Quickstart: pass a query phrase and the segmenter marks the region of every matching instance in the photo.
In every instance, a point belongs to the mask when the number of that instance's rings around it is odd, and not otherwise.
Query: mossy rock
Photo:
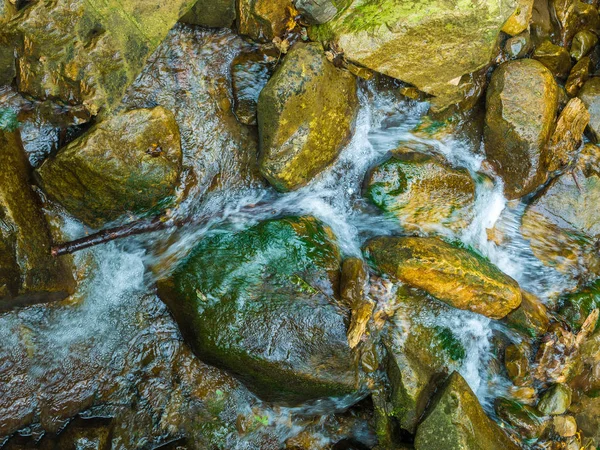
[[[426,416],[417,429],[415,440],[415,450],[515,450],[519,448],[508,437],[501,428],[486,415],[477,398],[469,386],[458,372],[454,372],[449,378],[430,405]]]
[[[470,2],[455,2],[451,4],[438,0],[428,0],[417,2],[410,0],[356,0],[347,2],[348,6],[326,24],[312,27],[309,31],[311,38],[325,43],[335,41],[343,51],[348,60],[376,71],[411,84],[422,91],[435,96],[440,107],[457,102],[465,95],[465,86],[461,86],[461,79],[465,76],[484,68],[490,63],[501,28],[515,10],[517,1],[500,2],[485,0],[474,4]]]
[[[316,175],[335,161],[343,147],[351,137],[358,104],[356,81],[353,75],[346,71],[335,67],[324,55],[322,47],[317,43],[296,43],[260,94],[258,102],[258,119],[260,142],[260,170],[264,177],[277,189],[283,191],[294,190],[306,184]]]
[[[265,221],[244,231],[217,233],[204,238],[180,264],[169,278],[159,281],[159,294],[171,310],[185,337],[201,359],[234,372],[264,399],[294,402],[352,393],[357,387],[356,370],[346,336],[347,309],[340,307],[334,298],[338,293],[341,258],[331,230],[315,219],[308,217],[289,217],[281,219]]]
[[[0,311],[16,306],[47,301],[59,300],[74,292],[75,284],[70,266],[64,257],[54,258],[50,253],[52,238],[38,199],[29,184],[30,168],[20,138],[18,131],[10,132],[0,130],[0,149],[2,156],[0,160],[0,221],[0,299]]]
[[[136,0],[75,0],[67,2],[33,2],[17,14],[10,23],[9,34],[22,45],[18,48],[19,63],[18,84],[20,91],[41,99],[59,99],[67,103],[84,104],[94,116],[102,108],[110,110],[117,106],[127,88],[141,72],[149,55],[156,49],[179,18],[191,8],[196,0],[150,0],[141,2]]]
[[[443,226],[457,233],[467,227],[472,219],[475,196],[475,183],[466,169],[454,169],[443,164],[434,157],[412,152],[397,153],[390,159],[372,170],[367,179],[367,195],[372,202],[387,213],[398,218],[403,228],[408,231],[436,232]]]
[[[564,296],[561,300],[562,305],[559,310],[559,314],[570,326],[576,332],[580,330],[584,322],[594,309],[600,308],[600,278],[580,291]],[[596,326],[595,331],[600,330],[600,321]]]
[[[532,192],[547,179],[547,166],[546,145],[551,137],[558,106],[558,87],[551,72],[540,62],[530,59],[521,59],[503,64],[494,71],[487,92],[487,103],[484,132],[484,142],[487,159],[504,181],[504,193],[508,199],[516,199]]]
[[[519,306],[521,302],[521,294],[517,282],[502,272],[484,258],[469,250],[453,246],[437,238],[403,237],[378,237],[369,241],[364,250],[373,265],[376,269],[409,285],[424,290],[439,300],[457,308],[471,311],[495,319],[500,319]]]
[[[391,387],[390,400],[392,408],[390,414],[397,419],[401,428],[413,433],[433,394],[449,373],[459,369],[466,356],[466,351],[461,342],[451,329],[443,326],[434,325],[438,314],[444,309],[443,305],[418,290],[400,286],[397,293],[399,309],[395,312],[392,324],[386,331],[385,343],[388,351],[386,368]]]
[[[559,79],[564,79],[568,77],[572,66],[571,59],[568,51],[563,47],[554,44],[547,39],[537,46],[532,56],[532,58],[542,63],[546,67],[547,67],[554,76]]]
[[[118,114],[98,123],[85,134],[71,143],[38,169],[36,175],[43,190],[53,199],[59,202],[72,214],[90,226],[97,227],[121,217],[126,213],[145,214],[159,211],[173,199],[181,170],[182,158],[179,129],[173,115],[161,106],[151,109],[140,109]]]
[[[236,0],[197,0],[193,7],[180,19],[181,22],[211,28],[224,28],[231,27],[236,18]]]
[[[522,291],[522,301],[520,306],[515,310],[506,316],[505,320],[508,326],[522,333],[531,338],[538,338],[545,334],[549,327],[550,323],[547,308],[538,297],[528,292]]]

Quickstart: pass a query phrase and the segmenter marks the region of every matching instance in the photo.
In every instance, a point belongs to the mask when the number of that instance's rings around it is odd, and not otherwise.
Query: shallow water
[[[57,432],[75,415],[87,409],[86,416],[115,416],[114,448],[147,448],[187,435],[191,448],[207,448],[207,441],[231,449],[279,448],[286,439],[308,432],[323,445],[349,437],[370,446],[375,439],[362,412],[344,412],[361,397],[333,399],[292,408],[262,402],[228,374],[199,362],[182,341],[181,335],[165,307],[154,293],[154,278],[164,274],[210,229],[219,229],[220,219],[196,230],[192,225],[173,234],[163,232],[107,244],[75,254],[76,266],[80,268],[78,292],[69,301],[2,314],[0,323],[0,403],[0,417],[15,417],[15,422],[2,425],[0,436],[21,427],[23,435],[41,436],[44,430]],[[178,25],[124,99],[125,108],[161,105],[173,110],[181,126],[185,165],[189,176],[200,173],[181,204],[171,213],[176,217],[198,216],[223,210],[228,223],[242,229],[273,215],[313,215],[332,227],[344,255],[361,255],[360,248],[370,237],[403,232],[396,220],[376,212],[363,197],[364,174],[402,143],[417,140],[427,144],[455,166],[467,168],[477,181],[475,213],[470,225],[457,235],[444,228],[435,231],[480,252],[527,289],[548,301],[574,283],[538,262],[518,232],[522,205],[508,205],[502,194],[501,181],[478,174],[483,158],[466,140],[454,138],[442,142],[414,137],[411,131],[427,111],[427,104],[399,99],[392,91],[378,90],[374,83],[361,82],[360,108],[353,137],[334,165],[301,190],[282,195],[265,186],[255,174],[251,164],[257,153],[256,130],[236,122],[231,109],[229,65],[235,56],[251,46],[228,32],[209,32]],[[493,372],[492,332],[511,333],[481,315],[446,308],[433,320],[454,331],[468,354],[459,370],[488,410],[494,397],[506,393],[508,382]],[[63,239],[80,237],[90,230],[49,205],[61,226]],[[487,239],[487,229],[500,227],[509,238],[500,246]],[[53,131],[48,124],[26,130],[32,142]],[[235,130],[236,136],[213,132],[217,129]]]

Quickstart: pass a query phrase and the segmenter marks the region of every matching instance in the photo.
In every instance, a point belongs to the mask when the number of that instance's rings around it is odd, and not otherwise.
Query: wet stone
[[[577,95],[582,87],[587,81],[590,78],[592,69],[591,61],[589,57],[584,57],[575,64],[572,69],[566,82],[565,87],[568,94],[573,97]]]
[[[193,7],[180,19],[181,22],[205,27],[214,28],[231,27],[236,18],[236,4],[235,0],[197,0]]]
[[[543,393],[537,406],[538,410],[545,415],[560,415],[566,412],[571,403],[572,393],[570,388],[563,384],[556,384]]]
[[[548,40],[546,40],[538,45],[533,53],[532,58],[539,61],[550,70],[555,77],[561,79],[565,79],[569,75],[571,68],[571,58],[568,51],[563,47],[554,44]]]

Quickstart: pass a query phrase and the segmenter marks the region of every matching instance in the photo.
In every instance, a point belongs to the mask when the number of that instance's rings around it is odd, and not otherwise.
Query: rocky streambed
[[[593,449],[600,446],[600,277],[600,168],[599,18],[596,1],[521,0],[517,1],[297,0],[55,1],[0,1],[0,449],[444,449]]]

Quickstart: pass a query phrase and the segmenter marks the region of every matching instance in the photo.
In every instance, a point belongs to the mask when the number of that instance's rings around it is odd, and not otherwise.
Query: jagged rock
[[[526,291],[522,291],[522,301],[520,307],[506,316],[505,321],[510,327],[532,338],[537,338],[542,336],[547,331],[550,324],[550,320],[548,314],[547,309],[540,299],[534,295]]]
[[[586,81],[590,78],[590,74],[592,67],[591,61],[589,57],[584,57],[575,64],[572,69],[566,82],[565,87],[567,94],[573,97],[578,94],[579,91]]]
[[[454,372],[428,408],[426,416],[417,429],[415,440],[415,450],[515,450],[519,448],[505,435],[504,431],[487,416],[470,387],[458,373]]]
[[[600,279],[599,279],[579,291],[567,295],[561,299],[562,305],[558,313],[574,331],[579,331],[584,322],[594,309],[600,308]]]
[[[231,27],[236,18],[236,0],[197,0],[193,7],[180,19],[180,22],[212,28],[226,28]]]
[[[466,169],[456,169],[449,167],[434,157],[407,150],[395,152],[392,158],[372,170],[367,179],[367,195],[372,202],[384,211],[397,218],[406,231],[434,232],[446,227],[454,232],[458,232],[468,226],[472,219],[475,196],[475,183]]]
[[[338,6],[342,5],[342,0],[295,0],[295,6],[307,21],[310,24],[323,24],[331,20],[338,12]]]
[[[563,47],[554,44],[547,39],[537,46],[532,56],[532,58],[541,62],[546,67],[547,67],[554,76],[559,79],[564,79],[568,77],[572,67],[571,58],[568,51]]]
[[[292,5],[292,0],[238,0],[238,30],[240,34],[249,36],[254,40],[264,42],[270,42],[277,37],[281,38],[288,28],[289,20],[293,21],[294,9]]]
[[[584,131],[588,124],[590,119],[590,115],[582,101],[577,98],[572,98],[567,104],[560,114],[554,131],[548,145],[548,171],[552,172],[564,169],[572,163],[576,156],[576,152],[580,146],[583,138]]]
[[[20,91],[42,99],[57,98],[67,103],[84,104],[94,116],[102,107],[110,111],[118,104],[126,89],[142,71],[147,58],[158,46],[176,22],[194,4],[195,0],[152,0],[141,2],[133,0],[67,0],[55,2],[35,2],[22,10],[11,22],[10,34],[22,43],[18,50],[18,85]]]
[[[114,115],[98,123],[85,134],[71,143],[54,157],[49,159],[37,170],[36,175],[43,190],[53,199],[59,202],[72,214],[91,226],[98,227],[109,221],[115,220],[127,213],[145,214],[159,211],[173,200],[181,171],[182,158],[179,129],[172,113],[161,107],[150,109],[140,109]]]
[[[521,293],[517,283],[482,257],[468,250],[452,246],[437,238],[391,237],[378,237],[369,241],[365,248],[367,256],[378,270],[412,286],[424,290],[439,300],[457,308],[468,310],[499,320],[521,304]]]
[[[375,305],[374,301],[366,297],[366,292],[369,278],[366,265],[360,258],[352,257],[343,260],[340,287],[340,298],[344,304],[350,308],[352,314],[350,324],[347,335],[350,348],[355,348],[358,344],[366,331],[367,324],[371,317]]]
[[[289,218],[265,221],[244,231],[214,234],[203,239],[167,279],[159,281],[159,296],[167,303],[186,338],[200,358],[236,373],[262,397],[293,402],[351,393],[357,388],[356,373],[346,335],[345,312],[334,300],[338,293],[340,254],[330,230],[314,218]]]
[[[594,142],[598,142],[600,138],[600,77],[593,77],[585,82],[578,95],[585,105],[590,115],[589,127],[590,137]]]
[[[494,71],[487,92],[487,106],[485,119],[484,142],[487,159],[505,182],[504,191],[507,198],[513,199],[519,198],[533,191],[545,181],[547,170],[546,146],[551,135],[558,106],[558,88],[550,71],[538,61],[529,59],[522,59],[503,64]]]
[[[585,30],[598,30],[600,27],[600,17],[596,6],[580,0],[565,1],[561,0],[552,0],[551,3],[554,17],[558,20],[560,33],[560,45],[569,48],[574,36],[579,32]]]
[[[384,0],[376,1],[354,0],[328,23],[310,28],[309,34],[313,39],[323,42],[335,41],[348,60],[389,76],[412,84],[419,89],[437,97],[436,104],[441,108],[461,100],[466,94],[470,74],[481,70],[490,63],[498,35],[504,24],[514,11],[517,1],[499,2],[488,0],[481,1],[475,5],[470,3],[452,3],[452,14],[449,14],[448,5],[438,0],[428,0],[417,3],[406,0]]]
[[[530,20],[532,16],[534,0],[519,0],[516,10],[512,14],[505,23],[502,29],[503,32],[508,34],[514,36],[528,29]]]
[[[335,161],[344,144],[350,139],[358,104],[355,77],[348,72],[337,68],[327,60],[320,45],[316,43],[298,43],[292,49],[260,94],[258,105],[258,118],[260,142],[260,170],[264,177],[277,189],[283,191],[294,190],[306,184],[316,175]]]
[[[0,311],[16,306],[63,299],[74,292],[75,283],[69,266],[64,258],[53,258],[50,253],[52,238],[38,199],[31,188],[29,182],[30,168],[17,131],[9,132],[0,130],[0,173],[0,270]]]

